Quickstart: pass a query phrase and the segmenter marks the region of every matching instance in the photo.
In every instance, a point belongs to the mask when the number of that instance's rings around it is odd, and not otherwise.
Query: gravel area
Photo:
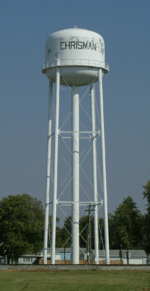
[[[31,271],[37,270],[42,271],[47,270],[45,271],[52,270],[86,270],[91,269],[108,270],[127,270],[125,269],[134,270],[149,270],[150,272],[150,265],[29,265],[25,264],[27,265],[0,265],[0,271]]]

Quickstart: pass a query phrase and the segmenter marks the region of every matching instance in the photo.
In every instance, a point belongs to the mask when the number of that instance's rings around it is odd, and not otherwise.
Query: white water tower
[[[71,206],[72,228],[72,264],[79,264],[79,207],[84,205],[89,206],[89,201],[80,201],[80,139],[84,134],[88,134],[92,144],[92,162],[91,166],[93,174],[93,200],[90,204],[94,206],[94,233],[95,255],[95,263],[99,265],[99,250],[98,227],[98,206],[101,202],[98,198],[97,175],[97,151],[101,150],[102,156],[103,191],[105,243],[105,259],[107,264],[109,264],[109,248],[108,225],[107,200],[106,166],[105,157],[105,141],[104,126],[103,103],[103,92],[102,79],[104,74],[108,72],[109,68],[105,61],[105,46],[103,38],[97,33],[88,30],[75,28],[62,30],[54,33],[49,36],[46,42],[46,57],[45,62],[42,66],[42,72],[49,78],[49,103],[48,126],[48,141],[47,164],[46,200],[45,209],[44,251],[44,264],[47,264],[47,244],[48,228],[49,204],[52,203],[52,231],[51,254],[51,263],[55,265],[56,216],[58,204]],[[59,139],[60,134],[66,135],[70,138],[72,143],[71,148],[71,160],[72,158],[71,169],[72,197],[71,201],[60,201],[58,198],[58,169]],[[59,123],[59,114],[61,109],[59,105],[60,89],[60,85],[66,86],[70,87],[72,93],[70,97],[72,101],[71,116],[72,120],[71,122],[72,126],[71,131],[61,131],[61,127]],[[88,85],[90,89],[91,119],[91,130],[87,132],[80,131],[79,122],[79,106],[80,102],[79,87]],[[99,83],[99,111],[101,127],[99,131],[96,130],[95,107],[95,82]],[[50,167],[51,159],[51,145],[52,135],[54,138],[54,155],[53,178],[53,186],[52,201],[51,203],[49,197],[51,173]],[[52,100],[55,98],[55,121],[54,132],[52,132]],[[96,137],[100,134],[101,138],[101,149],[96,147]],[[55,96],[53,93],[53,83],[55,83]]]

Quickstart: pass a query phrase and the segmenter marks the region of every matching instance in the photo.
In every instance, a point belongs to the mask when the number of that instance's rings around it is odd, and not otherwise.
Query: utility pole
[[[66,228],[64,228],[64,240],[65,240],[65,243],[64,243],[64,262],[66,260],[66,249],[65,249],[65,244],[66,244]],[[65,263],[65,262],[64,263]]]
[[[129,250],[127,248],[127,265],[129,265]]]
[[[123,256],[122,249],[122,245],[121,243],[120,248],[119,254],[121,263],[122,265],[122,254]]]
[[[91,264],[91,247],[92,243],[91,238],[91,225],[90,216],[90,212],[95,210],[96,209],[91,209],[91,206],[94,206],[89,204],[88,208],[89,209],[84,211],[88,211],[88,222],[87,237],[87,263],[90,264]]]

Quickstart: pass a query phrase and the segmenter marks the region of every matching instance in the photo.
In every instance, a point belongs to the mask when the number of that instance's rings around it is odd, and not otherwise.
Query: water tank
[[[45,55],[46,57],[45,62],[42,66],[42,72],[46,74],[51,81],[55,82],[56,74],[56,67],[59,66],[60,68],[60,84],[72,86],[72,85],[81,86],[89,84],[92,82],[96,82],[98,77],[98,69],[101,68],[103,69],[105,73],[108,72],[109,68],[107,64],[105,64],[105,44],[102,36],[97,33],[84,29],[80,29],[76,28],[62,30],[54,33],[49,36],[46,42],[46,50]]]

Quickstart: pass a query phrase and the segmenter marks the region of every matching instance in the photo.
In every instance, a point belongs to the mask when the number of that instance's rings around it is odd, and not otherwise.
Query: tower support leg
[[[72,86],[72,138],[72,203],[72,254],[72,263],[75,264],[79,264],[79,90],[77,86]]]
[[[99,83],[99,89],[100,107],[100,111],[101,129],[101,141],[102,159],[103,178],[103,183],[104,201],[104,224],[105,242],[105,258],[106,264],[108,264],[110,263],[109,258],[109,243],[108,224],[108,219],[107,200],[107,190],[106,171],[106,167],[105,148],[105,141],[104,122],[104,118],[103,99],[103,89],[102,82],[103,72],[101,68],[99,71],[98,81]]]
[[[52,122],[52,118],[51,114],[52,110],[52,105],[53,87],[53,82],[49,81],[49,95],[48,114],[48,133],[47,152],[47,166],[46,185],[46,194],[45,201],[45,215],[44,234],[44,243],[43,256],[43,260],[44,264],[47,264],[47,251],[48,235],[49,217],[49,208],[50,190],[50,176],[51,158],[51,138]]]
[[[94,209],[95,207],[94,216],[94,235],[95,253],[95,264],[99,264],[99,258],[98,241],[99,241],[98,236],[98,198],[97,179],[97,163],[96,142],[95,133],[96,129],[95,112],[95,86],[93,83],[90,87],[91,106],[91,112],[92,130],[92,145],[93,143],[92,151],[93,169],[93,178],[94,196],[94,200],[95,204]]]
[[[59,69],[57,66],[56,73],[56,104],[55,123],[55,141],[54,160],[54,176],[53,201],[53,206],[52,225],[52,238],[51,257],[51,264],[55,264],[55,250],[56,232],[56,216],[57,198],[57,185],[58,167],[58,147],[59,129],[59,102],[60,76]]]

